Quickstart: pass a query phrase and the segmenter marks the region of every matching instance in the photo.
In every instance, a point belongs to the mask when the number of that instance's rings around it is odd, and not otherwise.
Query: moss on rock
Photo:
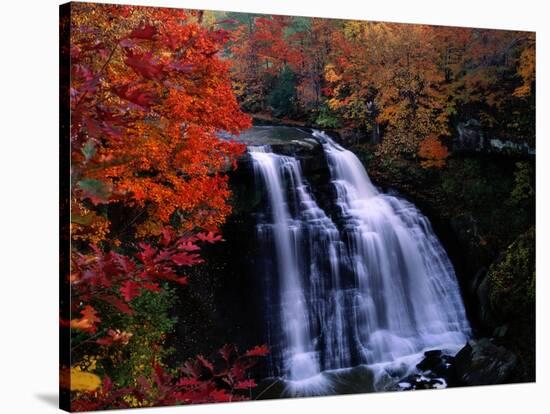
[[[535,298],[535,228],[533,227],[518,238],[490,268],[488,274],[490,282],[490,296],[491,306],[496,316],[500,319],[506,320],[534,310]]]
[[[489,291],[488,296],[490,303],[491,313],[495,319],[495,332],[502,332],[499,339],[502,344],[517,354],[520,360],[520,369],[518,381],[534,381],[536,361],[535,326],[535,228],[532,227],[512,243],[491,266],[488,271]]]

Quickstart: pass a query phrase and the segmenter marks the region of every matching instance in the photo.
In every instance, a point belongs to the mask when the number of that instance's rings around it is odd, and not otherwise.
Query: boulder
[[[487,338],[483,338],[476,340],[470,340],[465,347],[461,349],[455,357],[455,367],[458,381],[463,385],[473,386],[474,385],[487,385],[508,383],[513,381],[518,367],[518,360],[515,354],[502,346],[499,346],[493,343]]]
[[[415,366],[424,373],[433,373],[438,377],[442,377],[448,382],[453,382],[453,369],[454,359],[452,356],[444,354],[439,350],[431,350],[425,352],[423,360]]]
[[[389,390],[406,391],[422,389],[438,389],[447,388],[448,383],[442,378],[436,378],[431,376],[427,376],[420,374],[413,374],[401,380],[392,388]]]
[[[481,123],[475,119],[470,119],[466,121],[458,123],[456,126],[457,133],[454,138],[453,143],[453,151],[457,152],[462,151],[482,151],[486,145],[483,133],[483,129]]]

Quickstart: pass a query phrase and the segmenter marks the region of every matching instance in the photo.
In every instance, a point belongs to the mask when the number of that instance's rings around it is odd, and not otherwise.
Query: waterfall
[[[339,213],[345,223],[343,234],[354,262],[354,270],[358,292],[358,325],[357,330],[362,352],[368,364],[390,361],[431,348],[442,348],[452,352],[463,346],[470,332],[454,270],[446,253],[435,235],[427,218],[420,213],[413,204],[399,198],[379,192],[371,183],[364,168],[355,155],[336,144],[323,133],[315,132],[315,136],[321,140],[328,161],[333,185],[336,191]]]
[[[283,189],[283,178],[293,179],[292,188],[297,189],[301,176],[297,161],[292,158],[279,156],[266,152],[264,147],[251,152],[256,170],[261,177],[266,188],[272,215],[272,223],[270,227],[274,241],[277,267],[277,272],[280,277],[281,302],[280,307],[280,325],[284,329],[287,348],[285,352],[285,367],[291,378],[301,379],[310,377],[319,373],[319,364],[313,352],[312,342],[309,325],[308,305],[298,263],[300,257],[298,249],[301,234],[299,222],[294,220],[290,213],[286,195]],[[287,177],[282,176],[286,172]]]
[[[308,382],[328,371],[366,365],[373,368],[403,365],[414,367],[424,351],[435,348],[454,354],[468,339],[470,330],[453,267],[427,218],[412,204],[400,198],[379,191],[371,182],[362,164],[353,153],[342,148],[323,133],[317,131],[312,134],[322,145],[330,173],[334,196],[329,215],[318,204],[296,158],[272,153],[269,147],[249,147],[258,187],[266,194],[266,205],[259,217],[257,228],[258,241],[265,247],[261,272],[265,278],[269,342],[272,349],[271,366],[273,375],[292,382]]]

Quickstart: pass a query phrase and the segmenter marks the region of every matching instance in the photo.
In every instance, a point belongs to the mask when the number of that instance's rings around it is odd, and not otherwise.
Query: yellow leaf
[[[330,64],[328,64],[325,68],[325,79],[329,82],[336,82],[341,81],[342,77],[336,73],[334,65]]]
[[[101,383],[101,379],[97,375],[79,370],[78,368],[70,368],[70,387],[71,391],[93,391],[100,387]]]

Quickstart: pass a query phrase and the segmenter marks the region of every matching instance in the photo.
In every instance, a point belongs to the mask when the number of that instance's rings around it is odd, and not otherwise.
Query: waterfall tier
[[[425,350],[438,348],[452,354],[463,346],[471,334],[453,267],[427,218],[411,203],[380,191],[372,184],[362,164],[353,153],[341,147],[323,133],[314,131],[313,136],[321,143],[329,168],[334,195],[330,215],[318,205],[296,158],[272,153],[269,147],[249,147],[257,183],[266,195],[266,205],[257,224],[257,237],[264,253],[258,260],[264,278],[272,375],[297,383],[312,381],[326,371],[365,365],[372,367],[386,367],[398,364],[414,366]]]

